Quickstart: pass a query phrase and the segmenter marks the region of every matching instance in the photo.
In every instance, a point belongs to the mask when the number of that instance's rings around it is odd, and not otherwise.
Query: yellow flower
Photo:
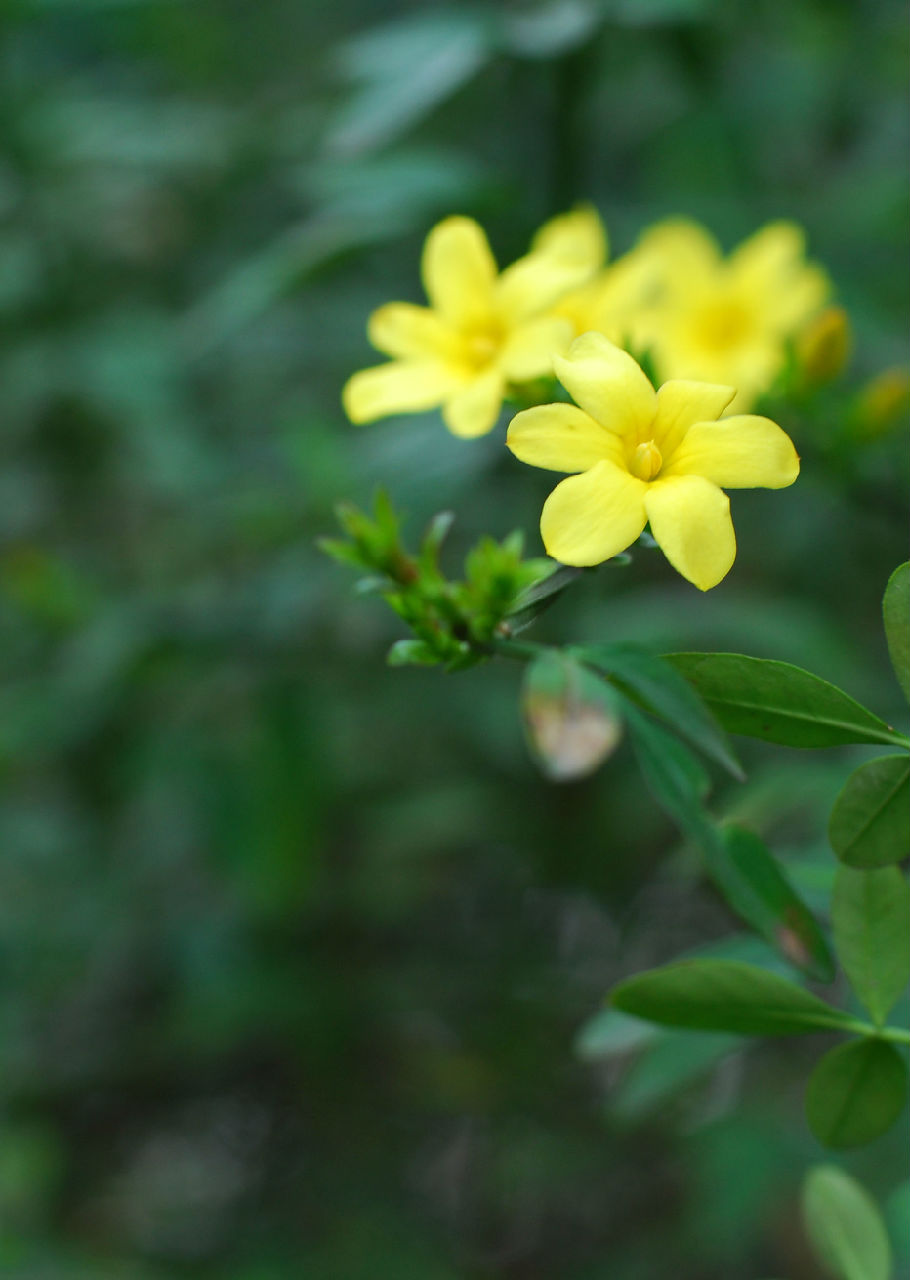
[[[734,408],[748,408],[760,394],[768,390],[784,365],[787,344],[820,309],[831,288],[823,269],[804,261],[804,233],[794,224],[782,221],[766,225],[725,258],[715,240],[697,224],[680,219],[659,223],[644,234],[633,252],[643,273],[652,272],[651,295],[636,316],[636,344],[648,345],[661,378],[696,378],[731,384],[738,388]]]
[[[499,274],[485,234],[477,223],[465,217],[449,217],[430,231],[422,255],[422,277],[430,307],[395,301],[375,310],[368,322],[368,338],[377,349],[394,358],[390,362],[358,372],[347,383],[341,396],[351,421],[363,424],[389,414],[421,411],[440,406],[446,426],[457,436],[477,437],[493,429],[509,384],[526,382],[551,373],[553,351],[564,351],[574,334],[569,320],[552,314],[552,307],[566,292],[579,286],[602,265],[606,250],[603,227],[594,209],[583,207],[547,223],[536,235],[530,253]]]
[[[632,357],[599,334],[587,333],[573,343],[566,358],[554,359],[557,376],[578,404],[546,404],[519,413],[509,426],[507,445],[520,460],[539,467],[576,474],[558,484],[544,505],[540,530],[547,553],[563,563],[579,566],[595,565],[622,552],[639,537],[649,521],[652,534],[674,568],[702,591],[719,584],[734,562],[736,546],[725,488],[783,488],[795,482],[800,464],[790,438],[768,418],[742,414],[717,421],[735,396],[733,387],[683,380],[668,381],[657,392]]]

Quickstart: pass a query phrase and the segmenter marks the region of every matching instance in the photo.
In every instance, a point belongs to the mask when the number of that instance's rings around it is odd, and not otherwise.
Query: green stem
[[[885,1027],[878,1031],[878,1037],[898,1044],[910,1045],[910,1031],[899,1028],[889,1027]]]
[[[533,661],[550,646],[537,643],[502,639],[492,639],[489,644],[489,651],[496,655],[520,661]]]

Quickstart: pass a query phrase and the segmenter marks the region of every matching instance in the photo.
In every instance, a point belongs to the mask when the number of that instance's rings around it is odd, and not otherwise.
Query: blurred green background
[[[906,16],[898,0],[553,0],[535,5],[208,0],[10,0],[4,3],[0,119],[0,632],[3,658],[0,697],[0,1272],[17,1280],[455,1280],[799,1280],[817,1276],[798,1225],[798,1181],[821,1153],[802,1120],[801,1087],[819,1046],[798,1039],[749,1050],[668,1033],[643,1057],[604,1060],[577,1036],[617,977],[738,931],[647,794],[625,748],[592,780],[555,789],[537,777],[521,738],[515,667],[497,663],[457,676],[383,666],[400,625],[315,549],[340,496],[364,503],[381,483],[410,514],[410,531],[444,506],[457,511],[449,569],[478,534],[524,528],[537,555],[536,516],[553,477],[513,465],[498,433],[478,443],[450,438],[434,413],[353,429],[340,412],[340,384],[373,359],[363,335],[367,312],[389,298],[418,299],[419,246],[432,223],[452,211],[480,218],[503,264],[522,252],[538,222],[584,198],[599,205],[619,253],[651,219],[681,212],[704,220],[730,246],[774,216],[800,219],[854,321],[853,385],[906,357]],[[805,461],[794,489],[734,495],[740,555],[727,581],[702,598],[654,554],[586,578],[547,616],[541,636],[747,651],[805,664],[902,723],[879,624],[880,591],[905,550],[906,434],[832,448],[846,393],[832,393],[819,412],[782,418]],[[811,755],[742,745],[750,781],[717,785],[714,804],[761,829],[821,911],[834,866],[824,840],[826,811],[859,751]],[[899,1128],[849,1163],[899,1222],[907,1217]]]

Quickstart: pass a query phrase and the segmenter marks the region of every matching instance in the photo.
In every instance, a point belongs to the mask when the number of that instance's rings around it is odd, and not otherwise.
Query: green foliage
[[[726,858],[717,858],[713,864],[713,874],[732,908],[787,959],[814,979],[827,982],[833,980],[835,969],[830,947],[817,921],[763,841],[754,832],[736,825],[727,825],[720,831]]]
[[[887,642],[893,668],[906,698],[910,701],[910,562],[905,562],[896,569],[889,579],[883,600],[883,615]]]
[[[864,872],[841,866],[835,880],[832,901],[832,921],[838,958],[857,996],[877,1025],[883,1025],[894,1004],[905,991],[910,980],[910,887],[902,873],[893,866]]]
[[[855,743],[905,743],[905,738],[833,684],[788,663],[736,654],[668,654],[668,660],[689,680],[727,731],[790,747],[819,748]]]
[[[867,869],[878,868],[904,860],[910,847],[910,759],[905,755],[889,755],[868,761],[852,773],[837,798],[829,822],[829,837],[835,853],[846,865]]]
[[[830,1051],[819,1060],[808,1081],[806,1096],[806,1113],[810,1129],[821,1143],[829,1148],[842,1149],[864,1145],[878,1138],[892,1126],[903,1110],[907,1095],[907,1068],[897,1049],[882,1040],[871,1037],[851,1041]]]
[[[646,710],[663,720],[688,741],[726,769],[735,777],[742,780],[743,772],[724,734],[702,700],[668,662],[637,646],[629,645],[603,645],[580,648],[572,650],[583,660],[605,673],[623,692],[632,697]]]
[[[525,610],[528,588],[553,573],[553,563],[542,558],[523,560],[523,536],[517,532],[500,543],[489,537],[481,538],[466,556],[463,581],[449,582],[439,567],[439,552],[452,521],[450,513],[440,513],[430,523],[416,555],[409,554],[400,542],[400,520],[384,492],[377,495],[373,519],[349,503],[340,504],[335,513],[349,540],[320,539],[321,549],[339,562],[370,571],[370,576],[358,584],[359,591],[379,594],[410,627],[417,639],[395,642],[388,659],[391,665],[442,665],[450,670],[459,670],[484,660],[495,637],[510,634],[507,619],[515,610]]]
[[[809,1170],[804,1182],[802,1197],[803,1215],[807,1232],[814,1249],[829,1275],[839,1280],[891,1280],[891,1250],[885,1225],[873,1201],[861,1185],[845,1171],[832,1165],[818,1165]]]
[[[784,1036],[851,1028],[854,1024],[850,1017],[793,983],[773,973],[737,961],[690,960],[673,963],[627,979],[612,989],[610,1001],[619,1010],[668,1026],[760,1036]]]

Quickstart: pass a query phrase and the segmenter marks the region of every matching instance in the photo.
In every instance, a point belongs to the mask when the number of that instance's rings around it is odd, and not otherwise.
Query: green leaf
[[[807,1234],[819,1259],[838,1280],[891,1280],[891,1250],[885,1226],[877,1206],[862,1186],[843,1170],[831,1165],[820,1165],[810,1170],[804,1182],[802,1204]]]
[[[849,866],[870,869],[901,861],[910,849],[910,757],[896,754],[876,758],[861,766],[851,774],[836,800],[829,823],[829,838],[836,855]]]
[[[835,881],[832,900],[832,918],[837,955],[855,992],[877,1025],[883,1025],[891,1009],[910,981],[910,887],[899,869],[891,867],[862,871],[841,865]]]
[[[618,712],[616,695],[605,683],[564,652],[552,649],[543,651],[526,669],[522,695],[522,711],[529,744],[544,773],[553,781],[572,781],[588,776],[616,749],[622,734],[622,721]]]
[[[709,789],[710,782],[704,770],[688,749],[674,736],[642,715],[635,704],[620,693],[624,706],[624,715],[630,730],[638,763],[647,785],[657,800],[684,833],[695,839],[704,847],[720,841],[713,823],[700,802]]]
[[[867,1144],[887,1131],[901,1113],[907,1096],[907,1069],[898,1051],[880,1038],[863,1038],[842,1045],[823,1055],[809,1078],[806,1095],[806,1114],[810,1129],[819,1142],[830,1148],[843,1149]]]
[[[726,858],[716,860],[712,867],[712,874],[733,909],[792,963],[820,981],[832,981],[835,971],[834,961],[826,939],[816,919],[789,881],[780,865],[761,839],[754,833],[742,827],[732,825],[722,828],[721,832]]]
[[[512,634],[516,634],[523,630],[552,605],[561,593],[583,573],[583,569],[552,563],[552,571],[531,584],[519,595],[507,616],[508,625]]]
[[[630,1067],[617,1087],[611,1089],[608,1104],[611,1115],[626,1121],[635,1121],[657,1109],[674,1096],[710,1072],[720,1060],[743,1046],[742,1038],[725,1033],[710,1033],[674,1030],[657,1033],[657,1038]]]
[[[905,739],[846,693],[828,682],[791,664],[736,654],[678,653],[667,655],[667,659],[692,684],[727,731],[791,747],[820,748],[853,743],[905,744]]]
[[[889,652],[893,668],[906,698],[910,702],[910,562],[905,562],[896,569],[889,579],[883,598],[883,616]]]
[[[441,656],[423,641],[414,639],[403,639],[394,643],[387,654],[387,662],[389,666],[396,667],[410,665],[430,666],[438,664],[441,660]]]
[[[847,1014],[829,1005],[797,985],[768,971],[735,961],[693,960],[678,962],[634,976],[614,988],[609,999],[614,1008],[666,1026],[764,1036],[790,1035],[855,1028],[855,1023]]]
[[[743,771],[717,721],[691,686],[666,660],[634,645],[584,647],[572,650],[579,658],[607,674],[624,691],[640,703],[645,709],[671,725],[677,733],[740,780],[744,778]]]
[[[698,844],[703,853],[705,869],[733,911],[775,947],[790,963],[806,970],[812,976],[828,982],[835,971],[828,946],[815,919],[758,837],[740,828],[719,829],[700,802],[707,781],[695,758],[676,738],[640,714],[635,706],[627,703],[625,714],[642,774],[655,797],[686,835]]]

